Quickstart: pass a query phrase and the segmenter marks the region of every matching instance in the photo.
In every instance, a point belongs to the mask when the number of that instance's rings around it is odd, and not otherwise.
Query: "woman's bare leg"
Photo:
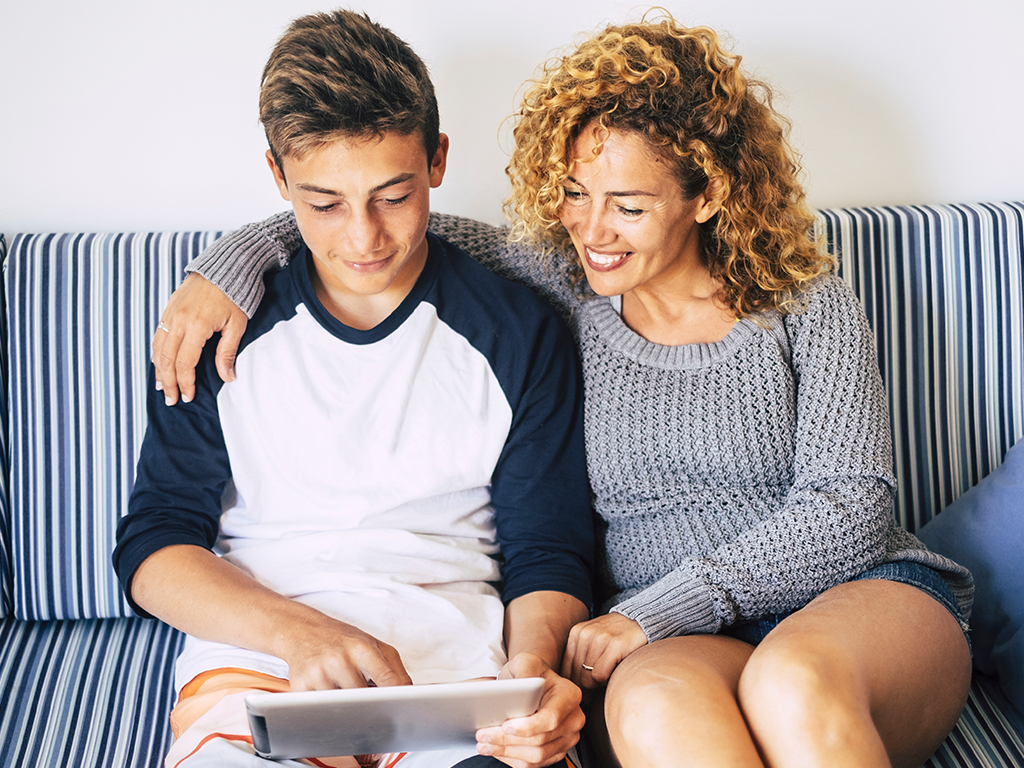
[[[687,636],[654,642],[628,656],[613,673],[606,690],[604,712],[608,736],[615,754],[623,768],[659,766],[714,766],[718,768],[763,766],[737,701],[737,689],[742,672],[753,650],[752,646],[724,636]]]
[[[841,585],[826,592],[781,623],[754,651],[740,679],[739,694],[743,711],[767,764],[775,768],[791,766],[919,767],[936,749],[961,714],[970,684],[971,666],[967,644],[959,624],[943,605],[918,588],[891,581],[863,580]]]

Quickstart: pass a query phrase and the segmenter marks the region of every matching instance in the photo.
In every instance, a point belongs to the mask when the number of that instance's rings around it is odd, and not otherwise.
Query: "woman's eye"
[[[563,188],[564,199],[573,202],[577,202],[583,200],[586,194],[578,190]]]
[[[644,212],[643,209],[636,209],[623,207],[619,206],[619,212],[623,215],[627,217],[635,217],[640,215]]]

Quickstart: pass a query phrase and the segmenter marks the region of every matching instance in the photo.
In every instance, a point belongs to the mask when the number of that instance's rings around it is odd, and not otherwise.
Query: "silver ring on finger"
[[[583,670],[590,672],[594,672],[594,667],[588,665],[584,663],[582,664],[581,665]]]
[[[159,321],[157,327],[158,329],[168,333],[172,333],[171,332],[170,328],[161,321]]]

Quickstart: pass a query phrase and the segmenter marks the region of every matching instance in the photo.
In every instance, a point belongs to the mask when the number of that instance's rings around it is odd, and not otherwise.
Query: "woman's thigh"
[[[898,582],[872,579],[849,582],[829,590],[781,622],[753,652],[740,681],[741,703],[756,738],[770,756],[773,744],[790,755],[795,747],[789,740],[800,736],[799,722],[813,722],[820,733],[828,730],[819,720],[835,712],[847,717],[859,716],[867,740],[871,727],[894,766],[921,764],[936,748],[955,723],[965,703],[971,675],[970,651],[959,622],[942,603],[918,587]]]

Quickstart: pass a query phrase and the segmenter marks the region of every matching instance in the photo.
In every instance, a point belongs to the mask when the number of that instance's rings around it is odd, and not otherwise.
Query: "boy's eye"
[[[310,204],[310,208],[315,212],[321,213],[325,213],[330,211],[335,208],[335,204],[331,203],[333,204],[319,205]]]
[[[384,201],[385,205],[390,206],[398,206],[404,203],[408,200],[412,193],[410,193],[398,198],[385,198]]]

